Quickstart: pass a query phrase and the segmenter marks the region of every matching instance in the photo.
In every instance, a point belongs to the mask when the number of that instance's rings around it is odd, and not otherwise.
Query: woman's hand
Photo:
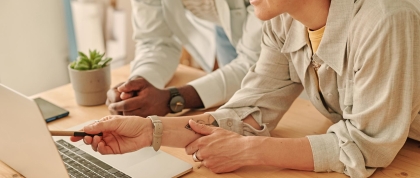
[[[92,146],[92,149],[102,154],[121,154],[135,151],[147,146],[151,146],[153,129],[152,123],[150,119],[134,116],[122,116],[114,115],[112,116],[107,116],[96,122],[83,128],[83,131],[89,134],[96,134],[102,132],[104,136],[93,136],[95,137],[86,136],[83,138],[85,143]],[[75,142],[82,139],[82,137],[70,137],[71,141]]]
[[[230,172],[235,170],[243,166],[247,165],[258,164],[259,160],[257,154],[252,154],[254,149],[258,149],[258,146],[253,146],[252,137],[246,137],[230,131],[221,128],[215,127],[211,127],[201,124],[199,124],[192,120],[190,120],[189,123],[191,128],[197,133],[203,135],[202,137],[189,144],[185,149],[186,149],[187,154],[191,155],[197,152],[196,157],[200,160],[202,160],[202,164],[213,172],[218,173]]]

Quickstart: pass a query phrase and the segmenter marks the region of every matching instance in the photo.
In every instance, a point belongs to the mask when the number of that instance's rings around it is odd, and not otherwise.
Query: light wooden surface
[[[277,137],[302,137],[306,135],[324,133],[332,123],[320,114],[312,105],[309,101],[298,98],[280,122],[275,130],[272,131],[272,136]],[[215,174],[204,167],[198,168],[198,163],[194,163],[190,155],[186,155],[184,149],[178,148],[161,147],[162,150],[179,158],[189,163],[194,166],[194,171],[182,177],[190,178],[213,177],[245,178],[264,177],[325,177],[330,178],[348,177],[339,173],[318,173],[283,169],[275,167],[263,166],[252,166],[243,167],[231,173],[219,174]],[[84,107],[77,105],[74,96],[73,91],[70,84],[69,84],[32,96],[34,97],[39,96],[69,110],[70,114],[68,117],[54,121],[48,124],[48,128],[57,130],[64,129],[80,124],[89,120],[99,119],[103,116],[110,114],[105,105],[90,107]],[[390,166],[378,169],[372,177],[378,178],[389,177],[401,177],[420,178],[420,142],[414,141],[409,139]],[[174,86],[181,85],[199,76],[206,75],[201,71],[180,65],[174,77],[168,85]],[[127,79],[129,72],[129,67],[125,66],[112,71],[112,86]],[[20,175],[0,161],[0,177],[11,178],[21,177]],[[202,109],[193,111],[186,111],[182,113],[188,115],[203,113]]]

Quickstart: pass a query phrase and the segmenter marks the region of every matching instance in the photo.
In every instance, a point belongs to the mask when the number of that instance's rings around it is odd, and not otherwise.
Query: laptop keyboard
[[[103,177],[108,178],[112,178],[116,177],[121,178],[129,178],[131,177],[114,168],[100,160],[83,151],[64,140],[60,139],[60,140],[56,141],[56,145],[63,160],[70,177],[79,178],[84,178],[82,177],[91,178],[101,178]]]

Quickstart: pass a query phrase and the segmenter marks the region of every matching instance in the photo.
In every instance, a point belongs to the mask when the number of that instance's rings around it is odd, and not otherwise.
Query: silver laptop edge
[[[186,162],[164,152],[160,151],[156,152],[151,148],[145,148],[133,153],[118,155],[102,155],[93,151],[90,147],[83,144],[83,142],[71,143],[68,137],[58,137],[52,138],[48,130],[48,128],[36,103],[31,99],[11,89],[0,83],[0,160],[4,162],[18,172],[27,177],[68,177],[67,171],[55,145],[54,140],[62,139],[108,164],[133,177],[177,177],[192,171],[192,166]],[[79,128],[89,123],[85,123],[69,129],[73,130]]]

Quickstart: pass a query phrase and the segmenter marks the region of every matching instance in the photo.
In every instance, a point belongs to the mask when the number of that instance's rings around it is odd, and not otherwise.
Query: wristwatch
[[[179,92],[177,88],[173,87],[169,87],[168,89],[170,93],[169,107],[172,113],[177,113],[183,110],[185,102],[184,98],[182,96]]]
[[[163,126],[161,121],[158,116],[154,115],[146,117],[150,119],[151,119],[153,126],[153,137],[151,146],[152,146],[155,151],[158,151],[161,145],[161,140],[163,132]]]

